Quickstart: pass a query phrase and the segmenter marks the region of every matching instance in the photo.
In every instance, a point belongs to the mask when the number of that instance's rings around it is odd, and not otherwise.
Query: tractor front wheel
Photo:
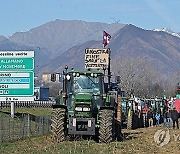
[[[114,112],[113,110],[103,109],[104,110],[100,110],[99,121],[100,119],[99,128],[99,142],[102,143],[109,143],[113,141],[114,137]]]
[[[65,117],[66,110],[62,108],[55,108],[54,110],[53,108],[52,115],[52,120],[51,118],[52,124],[51,122],[52,137],[53,141],[57,142],[61,142],[64,141],[66,132]]]

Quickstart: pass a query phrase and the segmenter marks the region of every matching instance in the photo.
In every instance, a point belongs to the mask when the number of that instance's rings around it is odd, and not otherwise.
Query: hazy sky
[[[16,32],[23,31],[27,31],[32,28],[39,26],[47,22],[52,21],[56,19],[73,20],[81,20],[95,22],[99,22],[112,23],[117,22],[130,24],[130,23],[142,28],[147,29],[162,28],[166,27],[171,29],[176,32],[180,32],[180,0],[0,0],[0,35],[9,36]]]

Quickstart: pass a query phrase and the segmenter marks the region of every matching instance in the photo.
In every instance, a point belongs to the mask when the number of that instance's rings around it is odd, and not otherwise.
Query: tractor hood
[[[75,97],[75,102],[91,102],[92,98],[92,95],[91,94],[83,93],[78,93],[80,94],[76,94]]]
[[[75,97],[74,108],[75,112],[75,116],[78,117],[91,117],[92,115],[92,96],[91,94],[83,93],[79,93],[81,94],[76,94]]]

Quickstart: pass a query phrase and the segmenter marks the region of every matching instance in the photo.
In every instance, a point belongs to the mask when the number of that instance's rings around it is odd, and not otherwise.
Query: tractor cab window
[[[103,87],[101,86],[103,85],[102,82],[102,76],[92,77],[89,75],[79,75],[81,76],[76,77],[78,76],[74,77],[74,81],[73,88],[75,93],[88,92],[97,94],[101,94],[102,92]]]

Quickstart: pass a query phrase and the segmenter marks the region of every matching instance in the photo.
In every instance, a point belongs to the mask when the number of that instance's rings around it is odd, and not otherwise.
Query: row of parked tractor
[[[122,109],[122,116],[121,118],[122,126],[128,129],[134,129],[143,127],[147,127],[151,125],[155,125],[157,120],[156,117],[157,113],[159,116],[159,123],[163,122],[163,117],[165,112],[169,112],[171,110],[175,109],[180,115],[180,100],[178,97],[169,99],[161,98],[141,98],[133,97],[129,98],[125,97],[122,97],[121,105]],[[152,124],[149,123],[149,119],[151,119],[152,117]]]

